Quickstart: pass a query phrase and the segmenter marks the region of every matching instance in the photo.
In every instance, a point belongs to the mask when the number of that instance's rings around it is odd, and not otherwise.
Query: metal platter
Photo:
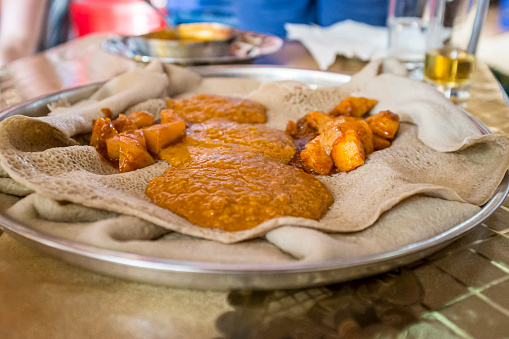
[[[192,57],[170,57],[165,53],[165,49],[155,48],[148,52],[140,48],[139,39],[141,38],[136,36],[116,35],[109,36],[107,40],[102,43],[102,48],[108,52],[117,55],[141,62],[149,62],[154,59],[157,59],[164,63],[172,63],[186,65],[203,65],[233,63],[243,63],[250,62],[256,58],[276,52],[283,46],[283,40],[277,36],[241,31],[236,31],[236,35],[232,42],[229,54],[222,56],[206,56],[206,50],[202,51],[204,55]]]
[[[492,197],[475,216],[436,236],[392,251],[363,256],[307,263],[298,262],[278,265],[242,264],[179,261],[106,250],[73,242],[37,231],[28,225],[22,225],[0,214],[0,228],[18,241],[68,262],[100,273],[137,281],[187,288],[212,289],[277,289],[298,288],[322,285],[350,280],[378,274],[423,258],[446,246],[479,224],[498,208],[509,192],[509,171]],[[259,66],[204,66],[192,68],[206,77],[252,78],[263,81],[286,80],[290,79],[305,82],[314,87],[337,85],[347,82],[351,77],[343,74],[316,71]],[[103,83],[95,83],[46,96],[15,106],[0,114],[0,120],[16,114],[35,116],[42,116],[48,113],[47,104],[64,97],[71,103],[87,97]],[[490,133],[489,129],[481,122],[465,112],[483,133]]]

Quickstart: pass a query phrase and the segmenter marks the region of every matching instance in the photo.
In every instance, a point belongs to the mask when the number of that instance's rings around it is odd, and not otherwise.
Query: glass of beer
[[[426,43],[426,51],[423,72],[423,80],[434,85],[437,89],[443,92],[447,98],[456,103],[461,104],[470,99],[470,89],[476,61],[475,55],[482,28],[489,5],[489,0],[435,0],[433,6],[430,7],[430,14]]]

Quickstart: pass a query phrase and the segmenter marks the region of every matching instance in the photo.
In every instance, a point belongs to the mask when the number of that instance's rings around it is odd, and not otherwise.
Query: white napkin
[[[300,41],[309,51],[319,66],[321,70],[325,70],[334,63],[337,54],[345,56],[349,58],[353,57],[357,57],[363,60],[370,60],[386,56],[387,55],[388,31],[387,27],[374,26],[349,20],[346,20],[327,27],[322,27],[317,25],[295,24],[288,23],[284,25],[287,32],[287,38]]]
[[[487,64],[491,67],[496,69],[509,75],[509,32],[505,32],[492,36],[486,36],[482,37],[479,43],[478,58]]]

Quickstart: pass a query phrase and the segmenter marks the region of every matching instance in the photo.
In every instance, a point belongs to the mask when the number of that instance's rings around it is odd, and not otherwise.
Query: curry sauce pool
[[[177,165],[190,159],[193,154],[201,152],[203,149],[220,147],[225,148],[236,148],[238,151],[243,150],[278,159],[283,163],[287,163],[295,156],[295,142],[283,131],[259,124],[241,124],[224,119],[212,119],[203,123],[197,124],[192,124],[187,130],[187,135],[183,140],[164,149],[157,155],[162,159],[173,165]]]
[[[179,100],[167,99],[166,101],[168,108],[173,110],[180,116],[188,122],[197,123],[203,122],[215,118],[225,118],[231,121],[242,123],[266,123],[266,108],[259,103],[247,99],[234,97],[224,97],[216,95],[206,94],[198,94],[188,98]]]
[[[255,153],[239,152],[235,149],[217,148],[203,148],[201,153],[190,161],[182,163],[166,170],[163,175],[152,180],[146,189],[146,193],[151,202],[176,214],[199,226],[219,229],[232,232],[250,229],[269,219],[286,216],[300,217],[317,220],[324,216],[333,201],[332,195],[325,186],[313,176],[273,158],[265,157]]]

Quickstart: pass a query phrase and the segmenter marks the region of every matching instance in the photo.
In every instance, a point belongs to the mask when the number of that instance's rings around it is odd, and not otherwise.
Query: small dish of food
[[[148,62],[156,58],[164,63],[193,64],[207,64],[249,61],[259,56],[273,53],[280,49],[283,43],[282,39],[276,36],[240,31],[226,25],[218,23],[188,23],[179,25],[174,29],[160,30],[137,36],[112,35],[101,45],[107,52],[129,58],[137,61]]]
[[[137,37],[133,37],[129,40],[129,44],[132,48],[137,50],[146,55],[157,55],[163,57],[180,58],[219,57],[230,54],[231,44],[235,34],[233,28],[219,23],[189,23],[177,26],[175,31],[169,30],[161,30],[148,33]]]

